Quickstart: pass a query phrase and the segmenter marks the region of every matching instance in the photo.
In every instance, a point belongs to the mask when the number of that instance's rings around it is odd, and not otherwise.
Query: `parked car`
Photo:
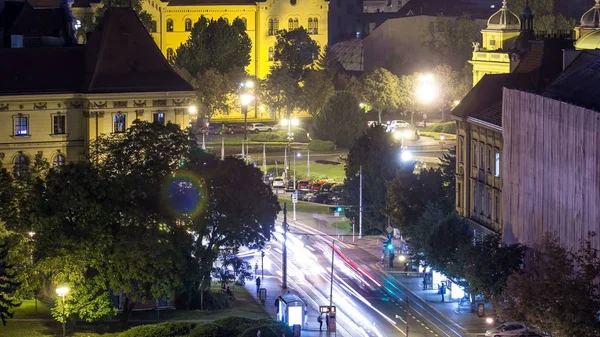
[[[263,123],[250,123],[247,128],[249,131],[258,133],[259,132],[270,132],[274,130],[275,130],[275,126],[267,125]]]
[[[316,182],[312,184],[311,188],[311,192],[316,193],[317,193],[321,192],[321,188],[324,183],[322,182]]]
[[[337,205],[340,203],[341,199],[341,195],[336,194],[332,193],[329,193],[326,201],[324,202],[327,204],[333,205]]]
[[[297,184],[297,189],[300,190],[306,191],[310,190],[311,184],[311,183],[310,179],[301,179],[303,180],[299,180]]]
[[[403,120],[392,120],[388,122],[388,125],[393,128],[409,128],[411,127],[410,123],[407,122]]]
[[[340,183],[336,184],[331,188],[331,190],[332,194],[340,196],[343,194],[344,189],[344,185]]]
[[[321,188],[320,192],[331,192],[332,188],[333,187],[335,183],[324,183]]]
[[[315,194],[310,192],[308,192],[304,194],[301,198],[302,201],[312,201],[312,197],[313,198]]]
[[[319,194],[315,194],[312,199],[312,202],[317,203],[322,203],[322,204],[326,203],[330,194],[331,193],[317,193]]]
[[[252,161],[252,157],[248,155],[242,154],[234,154],[233,156],[234,158],[243,160],[247,163],[250,163]]]
[[[527,333],[527,326],[522,322],[506,322],[492,329],[486,331],[485,336],[488,337],[514,336],[517,336],[523,333]]]
[[[212,124],[208,124],[210,125],[206,126],[201,129],[201,133],[209,135],[215,135],[222,134],[222,128],[220,125]]]
[[[238,133],[243,133],[245,129],[244,126],[236,124],[229,124],[231,125],[227,125],[226,128],[227,133],[233,134]]]
[[[277,177],[273,179],[273,188],[285,188],[285,180],[281,177]]]
[[[288,190],[294,190],[294,181],[292,180],[288,180],[286,188]]]

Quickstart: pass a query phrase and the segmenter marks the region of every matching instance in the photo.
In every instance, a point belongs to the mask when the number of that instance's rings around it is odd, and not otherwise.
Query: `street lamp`
[[[56,289],[57,295],[61,297],[62,305],[62,315],[61,319],[62,321],[62,325],[63,337],[67,336],[66,335],[66,330],[65,323],[66,325],[65,308],[65,297],[68,292],[69,292],[69,288],[64,286]]]
[[[406,129],[406,130],[394,132],[394,138],[396,139],[400,139],[401,141],[401,148],[405,147],[404,146],[404,139],[410,137],[412,133],[410,130]]]
[[[439,95],[439,89],[436,83],[433,75],[429,74],[425,74],[418,77],[418,82],[417,87],[415,93],[416,97],[421,103],[426,104],[431,104]],[[426,126],[426,113],[423,114],[424,126]]]
[[[282,119],[280,123],[284,126],[287,126],[288,131],[288,135],[287,140],[288,140],[287,153],[289,156],[291,153],[291,143],[294,139],[294,135],[292,131],[292,126],[296,127],[297,126],[299,125],[299,120],[296,118],[291,118],[287,119]],[[287,175],[287,170],[289,165],[289,161],[286,154],[285,162],[286,176],[287,177],[289,177],[288,173]]]
[[[246,144],[247,140],[247,119],[248,107],[252,102],[256,98],[252,94],[247,92],[244,88],[251,89],[254,87],[254,82],[250,81],[245,82],[240,84],[240,100],[242,112],[244,116],[244,136],[243,143]],[[243,153],[241,154],[245,156],[247,154]],[[247,152],[246,150],[242,152]]]
[[[409,150],[403,149],[400,154],[400,158],[402,162],[407,162],[412,160],[413,159],[413,155],[412,154]]]

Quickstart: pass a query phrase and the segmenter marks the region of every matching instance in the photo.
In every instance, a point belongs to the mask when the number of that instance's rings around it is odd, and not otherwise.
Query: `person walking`
[[[440,293],[442,297],[442,301],[440,302],[445,302],[445,298],[444,297],[446,293],[446,286],[443,282],[439,290],[439,294]]]
[[[256,280],[256,288],[257,290],[256,291],[258,295],[260,289],[261,281],[260,277],[257,277]]]
[[[329,332],[329,313],[327,313],[325,317],[326,325],[327,332]]]
[[[261,337],[261,331],[260,330],[261,329],[257,330],[257,335],[256,333],[257,337]]]
[[[317,320],[319,324],[319,331],[322,331],[322,327],[323,321],[322,314],[320,314],[317,318]]]

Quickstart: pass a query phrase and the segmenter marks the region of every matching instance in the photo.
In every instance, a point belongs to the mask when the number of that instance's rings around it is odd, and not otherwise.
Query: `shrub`
[[[253,135],[249,137],[250,141],[257,142],[288,142],[288,135],[287,130],[279,130],[281,131],[259,133]],[[310,141],[309,140],[305,130],[300,128],[296,128],[291,130],[294,134],[294,142],[306,143]]]
[[[442,123],[432,124],[425,128],[424,131],[431,132],[445,133],[452,134],[456,134],[456,123],[454,122],[445,122],[447,123]]]
[[[206,290],[204,293],[204,303],[203,310],[220,310],[229,308],[230,304],[226,294],[219,291]],[[190,300],[189,309],[194,310],[197,310],[201,308],[201,299],[200,294],[195,292]],[[175,304],[176,308],[181,309],[188,309],[186,306],[189,294],[185,293],[176,297]]]
[[[202,324],[196,327],[189,335],[189,337],[218,337],[227,336],[223,330],[221,326],[213,322],[214,323],[208,323]]]
[[[218,320],[213,323],[221,327],[224,336],[238,336],[250,326],[252,326],[256,322],[254,319],[242,317],[238,317],[232,316],[234,317],[228,317]]]
[[[164,323],[156,324],[137,326],[132,328],[118,335],[120,337],[181,337],[188,336],[189,334],[197,325],[196,323],[180,322],[172,323],[174,322],[168,322]]]
[[[335,144],[331,141],[316,140],[312,140],[309,144],[308,146],[308,150],[313,151],[332,151],[336,149],[336,148]]]

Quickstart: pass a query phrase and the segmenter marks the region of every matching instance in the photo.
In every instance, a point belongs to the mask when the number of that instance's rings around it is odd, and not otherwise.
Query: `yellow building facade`
[[[168,1],[142,0],[142,8],[152,15],[153,22],[151,35],[164,55],[168,59],[174,56],[177,49],[181,44],[186,42],[193,26],[201,16],[211,19],[223,18],[231,22],[236,18],[242,19],[246,24],[248,34],[252,42],[251,62],[247,68],[248,73],[259,78],[265,78],[273,64],[274,49],[277,34],[279,30],[289,30],[301,27],[307,29],[312,39],[316,41],[322,51],[328,42],[328,14],[329,2],[322,0],[269,0],[262,2],[243,0],[220,1],[216,0],[176,0]],[[96,3],[90,7],[73,9],[75,16],[82,16],[86,11],[95,10]]]
[[[473,87],[477,84],[485,74],[502,74],[509,73],[514,69],[515,65],[510,58],[509,51],[514,41],[520,35],[520,21],[519,17],[508,9],[507,1],[504,0],[501,9],[489,18],[486,29],[481,31],[482,37],[482,46],[475,44],[472,58],[469,62],[473,67]]]

